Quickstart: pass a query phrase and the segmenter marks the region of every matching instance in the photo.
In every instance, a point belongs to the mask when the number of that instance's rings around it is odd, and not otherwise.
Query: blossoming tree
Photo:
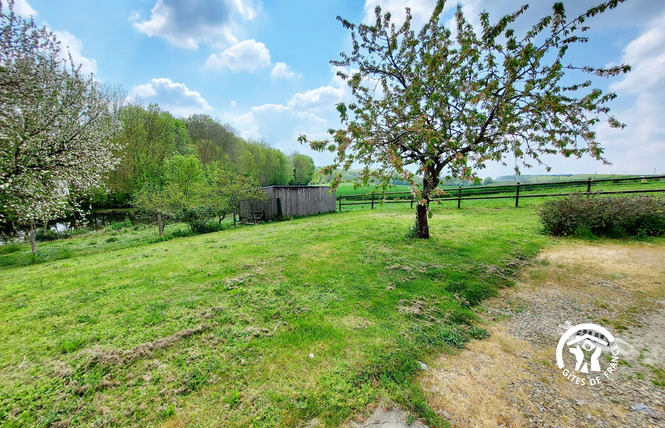
[[[25,19],[14,13],[14,0],[4,9],[0,1],[0,200],[2,221],[12,220],[30,226],[29,237],[35,254],[35,223],[81,210],[79,196],[102,185],[104,176],[116,163],[111,135],[118,129],[116,114],[120,98],[119,92],[103,86],[91,76],[84,76],[70,56],[63,53],[53,33],[44,27],[38,28],[32,19]]]
[[[603,151],[593,128],[604,116],[614,128],[624,126],[611,116],[607,105],[616,95],[595,89],[585,73],[601,77],[610,77],[629,71],[630,66],[593,67],[566,63],[566,54],[571,46],[586,42],[587,22],[594,16],[616,7],[622,0],[606,1],[571,19],[567,17],[562,3],[554,3],[552,14],[541,19],[522,34],[514,29],[515,23],[526,10],[527,5],[493,23],[487,13],[480,14],[480,28],[473,28],[458,5],[452,30],[447,27],[442,17],[445,1],[439,0],[429,21],[417,32],[411,26],[412,17],[407,7],[404,23],[397,27],[391,20],[391,15],[375,8],[375,23],[357,25],[338,17],[345,28],[351,31],[352,50],[331,63],[341,69],[337,74],[346,80],[355,98],[354,104],[337,104],[344,129],[330,130],[331,140],[309,141],[302,135],[300,142],[309,142],[314,150],[335,152],[335,162],[322,170],[324,174],[361,164],[365,165],[362,183],[379,182],[384,192],[392,177],[398,175],[411,183],[413,193],[418,199],[416,219],[418,238],[429,238],[429,203],[436,195],[442,175],[470,179],[490,161],[502,161],[505,154],[515,155],[517,171],[546,154],[580,157],[585,154],[603,161]],[[416,182],[416,174],[424,177],[422,186]],[[337,186],[341,179],[339,174],[332,185]]]

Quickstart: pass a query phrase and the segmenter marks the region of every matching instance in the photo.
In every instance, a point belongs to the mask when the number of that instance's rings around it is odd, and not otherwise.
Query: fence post
[[[337,200],[339,200],[339,212],[341,212],[342,204],[342,199],[341,197]]]
[[[515,205],[516,209],[518,207],[519,195],[520,188],[520,184],[521,183],[517,182],[516,189]]]
[[[461,207],[461,186],[459,186],[458,191],[458,209],[462,208]]]
[[[413,209],[413,205],[414,201],[413,195],[411,195],[411,199],[410,203],[411,205],[411,209]]]
[[[589,177],[587,183],[587,198],[591,197],[590,196],[591,188],[591,184],[592,180],[591,177]]]
[[[373,192],[372,196],[371,207],[371,209],[374,209],[374,202],[375,196]]]

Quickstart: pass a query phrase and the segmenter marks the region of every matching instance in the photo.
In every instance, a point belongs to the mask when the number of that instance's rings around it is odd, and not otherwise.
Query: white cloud
[[[140,18],[140,13],[134,9],[128,18],[129,21],[134,22],[139,20]]]
[[[270,144],[286,153],[297,151],[311,155],[317,164],[321,165],[329,163],[332,159],[329,153],[321,153],[312,151],[306,146],[301,145],[296,141],[301,133],[312,139],[324,139],[330,137],[327,133],[328,128],[340,126],[338,113],[335,104],[347,98],[348,93],[345,89],[345,83],[333,75],[338,69],[331,68],[332,74],[329,85],[324,86],[303,92],[296,93],[284,104],[266,104],[254,107],[242,114],[228,113],[224,116],[224,120],[229,122],[243,137],[256,139],[265,138]]]
[[[411,8],[411,13],[413,17],[413,23],[417,25],[421,25],[428,21],[436,4],[436,0],[366,0],[364,6],[365,16],[362,22],[371,23],[375,22],[375,10],[376,6],[380,6],[382,11],[382,15],[389,11],[391,14],[391,21],[402,23],[405,16],[405,7]]]
[[[197,113],[204,113],[213,110],[199,92],[190,90],[185,84],[174,82],[167,78],[156,78],[145,84],[134,87],[130,92],[130,98],[146,102],[159,104],[162,108],[169,111],[176,116],[187,116]]]
[[[60,43],[61,53],[62,59],[67,59],[70,54],[76,66],[81,64],[81,71],[85,74],[94,74],[97,70],[97,63],[95,59],[86,57],[82,54],[83,46],[81,40],[71,33],[67,31],[56,31],[51,29],[46,25],[47,29],[52,32]],[[25,18],[37,16],[37,12],[31,6],[27,0],[16,0],[14,6],[14,12],[18,15]],[[8,10],[8,3],[1,1],[3,11]]]
[[[301,93],[294,94],[288,103],[290,109],[304,111],[302,110],[318,111],[334,108],[336,104],[342,101],[345,92],[343,87],[323,86],[318,88]]]
[[[16,0],[14,6],[14,12],[19,16],[26,18],[33,16],[33,17],[37,15],[37,11],[34,10],[28,2],[27,0]],[[2,2],[2,11],[8,11],[8,2]]]
[[[611,85],[610,89],[617,91],[624,91],[628,93],[639,93],[639,92],[660,87],[659,82],[662,82],[665,77],[665,51],[662,50],[665,43],[665,14],[652,20],[645,31],[638,37],[632,41],[625,47],[622,59],[625,62],[633,65],[632,71],[625,76],[624,79]]]
[[[241,136],[245,138],[258,139],[264,139],[272,146],[287,154],[297,151],[312,156],[319,165],[329,160],[322,160],[320,154],[312,151],[307,147],[299,144],[297,140],[300,134],[304,134],[311,138],[326,138],[323,134],[328,127],[329,121],[325,118],[308,111],[296,111],[283,104],[267,104],[254,107],[244,114],[226,114],[223,119],[229,122],[234,128],[239,130]]]
[[[85,57],[82,53],[83,45],[80,39],[79,39],[71,33],[67,31],[54,31],[55,36],[61,43],[62,55],[66,57],[69,53],[70,54],[75,64],[81,65],[81,71],[85,74],[93,74],[97,72],[97,63],[95,59]]]
[[[271,63],[269,51],[263,43],[250,39],[236,44],[225,50],[219,54],[213,54],[206,60],[205,68],[212,69],[228,69],[233,72],[236,72],[244,70],[249,71],[254,71],[260,68],[267,67]]]
[[[298,77],[302,77],[302,75],[298,74],[291,70],[287,64],[283,62],[276,63],[271,72],[271,78],[279,79],[280,78],[288,79]]]
[[[200,43],[211,43],[217,45],[226,45],[238,42],[234,32],[237,26],[236,20],[245,21],[254,19],[256,11],[251,2],[240,0],[158,0],[152,9],[150,19],[138,22],[138,16],[133,13],[130,18],[137,30],[151,37],[161,37],[177,47],[188,49],[197,49]]]
[[[61,55],[63,59],[67,59],[70,54],[76,65],[81,65],[81,69],[84,74],[96,73],[97,69],[97,60],[86,57],[82,54],[83,46],[81,40],[71,33],[67,31],[55,31],[51,29],[46,25],[47,29],[53,33],[58,41],[60,41]],[[25,18],[37,16],[37,13],[26,0],[16,0],[14,7],[14,12],[18,15]],[[2,9],[6,11],[8,7],[7,3],[0,0],[2,4]]]
[[[652,172],[654,167],[659,168],[657,172],[664,173],[662,162],[665,157],[665,130],[662,125],[662,113],[665,109],[665,56],[662,50],[665,39],[665,11],[650,21],[643,32],[636,38],[626,45],[623,52],[622,61],[630,64],[634,67],[623,79],[610,85],[610,90],[615,91],[621,99],[635,99],[634,105],[629,104],[616,112],[617,118],[628,125],[624,130],[617,130],[604,124],[598,127],[599,139],[605,143],[608,159],[627,172],[641,173]]]

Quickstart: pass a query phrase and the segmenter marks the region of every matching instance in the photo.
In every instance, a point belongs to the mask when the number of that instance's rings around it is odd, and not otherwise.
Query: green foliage
[[[414,239],[418,238],[417,231],[417,223],[413,223],[409,228],[406,234],[406,237],[410,239]]]
[[[203,165],[207,165],[213,162],[220,162],[225,163],[232,159],[236,158],[241,140],[235,135],[235,131],[227,124],[221,124],[213,119],[209,116],[200,114],[195,114],[186,119],[187,132],[192,141],[196,143],[197,154]]]
[[[84,234],[88,233],[88,230],[82,227],[81,228],[69,229],[70,230],[59,231],[51,229],[40,229],[36,230],[35,234],[35,238],[37,241],[44,242],[70,238],[70,237]]]
[[[311,157],[301,154],[295,153],[292,154],[290,159],[293,166],[293,184],[304,185],[308,184],[312,181],[316,169],[313,161]]]
[[[214,163],[206,168],[207,192],[204,202],[210,212],[221,220],[229,214],[235,215],[239,210],[241,201],[254,199],[265,200],[267,196],[262,190],[258,189],[259,183],[254,177],[237,173],[229,169],[218,163]]]
[[[239,154],[235,171],[241,174],[251,176],[258,180],[260,186],[277,185],[287,185],[292,181],[293,175],[293,168],[289,159],[280,151],[270,147],[266,142],[258,141],[259,142],[240,143]]]
[[[600,236],[615,237],[634,236],[638,237],[661,236],[665,233],[665,199],[650,196],[628,197],[594,197],[590,198],[580,195],[544,203],[538,212],[545,233],[557,236],[574,236],[587,237]]]
[[[161,182],[162,172],[166,159],[170,157],[177,152],[178,142],[183,145],[182,140],[187,138],[186,134],[182,135],[182,128],[178,125],[178,121],[168,112],[153,104],[146,109],[136,105],[124,106],[119,113],[122,124],[121,132],[116,135],[116,141],[120,148],[121,164],[110,174],[109,181],[110,188],[118,193],[131,195],[139,188],[149,184],[158,186]]]
[[[35,239],[41,242],[50,241],[67,238],[69,236],[64,232],[60,232],[55,230],[49,229],[43,230],[45,229],[38,229],[35,234]]]
[[[220,230],[220,223],[229,214],[234,214],[238,211],[240,202],[246,199],[265,199],[265,193],[257,189],[258,183],[254,178],[236,173],[216,161],[204,167],[199,159],[193,155],[175,155],[165,161],[163,184],[160,188],[150,183],[143,187],[135,196],[134,203],[141,211],[158,216],[158,221],[172,220],[186,222],[194,233],[208,233]],[[211,221],[212,217],[217,219],[217,224]]]
[[[131,221],[127,217],[126,219],[120,222],[114,222],[112,223],[107,227],[111,230],[120,230],[120,229],[132,227],[132,225]]]
[[[187,175],[196,172],[183,170],[183,162],[200,170],[213,164],[219,165],[239,175],[255,177],[259,185],[286,185],[293,181],[293,167],[291,161],[280,151],[271,147],[263,141],[246,141],[236,135],[235,131],[227,124],[221,124],[208,116],[197,114],[183,120],[178,119],[152,103],[147,109],[136,105],[127,106],[120,110],[121,130],[115,137],[115,141],[120,148],[118,154],[122,162],[109,176],[108,183],[113,192],[113,200],[123,201],[130,196],[134,197],[147,189],[161,189],[166,182],[179,180],[171,176],[174,168]],[[303,167],[300,181],[308,180],[308,169]],[[198,159],[198,165],[194,165],[192,159]],[[187,194],[187,190],[181,187]]]
[[[9,254],[14,253],[20,251],[22,247],[19,243],[14,242],[10,242],[2,245],[0,245],[0,254]]]
[[[192,233],[201,234],[215,232],[221,230],[221,228],[217,222],[210,220],[212,213],[208,207],[197,207],[190,209],[185,209],[180,212],[177,217],[178,220],[183,222],[190,226]]]
[[[175,407],[173,404],[169,404],[169,405],[165,407],[162,413],[162,418],[167,419],[176,414]]]

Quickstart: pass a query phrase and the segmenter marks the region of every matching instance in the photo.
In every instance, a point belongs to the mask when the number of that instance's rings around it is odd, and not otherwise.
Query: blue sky
[[[415,23],[425,22],[432,10],[436,0],[312,0],[306,1],[212,0],[16,0],[18,13],[33,16],[39,25],[46,24],[69,49],[75,59],[98,80],[120,84],[133,97],[145,103],[154,102],[178,116],[205,113],[230,124],[244,137],[264,140],[288,154],[297,151],[311,155],[319,166],[331,160],[328,155],[313,152],[295,141],[300,132],[312,137],[324,137],[326,129],[340,126],[333,105],[342,100],[350,101],[349,92],[328,63],[351,45],[348,34],[335,19],[338,14],[356,23],[367,19],[377,4],[401,17],[405,6],[411,7]],[[594,160],[547,159],[553,173],[654,173],[665,174],[665,133],[663,129],[665,105],[665,2],[658,0],[631,0],[589,23],[593,28],[590,43],[575,51],[570,59],[596,66],[627,62],[634,68],[627,76],[597,82],[598,88],[616,91],[620,97],[611,105],[613,112],[629,126],[621,132],[600,124],[597,131],[612,166],[608,167]],[[461,0],[464,11],[472,21],[485,9],[494,17],[516,10],[525,0]],[[534,0],[523,21],[526,25],[549,12],[551,1]],[[483,177],[512,174],[512,160],[507,159],[508,166],[491,165],[479,174]],[[564,1],[570,16],[597,3],[589,0]],[[536,166],[522,173],[546,173],[543,167]],[[449,1],[448,7],[453,8],[458,2]]]

